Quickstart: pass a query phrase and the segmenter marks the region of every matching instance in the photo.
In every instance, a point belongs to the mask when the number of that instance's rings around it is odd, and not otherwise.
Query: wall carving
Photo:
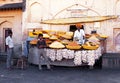
[[[31,4],[30,8],[29,17],[30,17],[29,21],[32,22],[40,22],[42,15],[42,10],[41,12],[42,9],[41,4],[37,2],[33,2],[35,3]]]

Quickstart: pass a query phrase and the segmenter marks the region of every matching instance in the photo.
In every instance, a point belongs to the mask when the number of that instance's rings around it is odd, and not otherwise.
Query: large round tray
[[[72,46],[66,45],[66,48],[73,50],[77,50],[81,49],[81,46]]]
[[[86,45],[82,45],[83,48],[89,50],[96,50],[99,46],[100,45],[90,46]]]

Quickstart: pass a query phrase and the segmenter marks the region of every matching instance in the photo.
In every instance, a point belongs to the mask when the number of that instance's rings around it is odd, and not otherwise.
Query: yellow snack
[[[83,45],[81,46],[85,49],[92,50],[96,50],[99,46],[100,45],[91,46],[85,45]]]
[[[73,32],[66,32],[66,35],[71,36],[73,36]]]
[[[108,38],[108,36],[106,35],[100,35],[101,38]]]
[[[66,39],[71,39],[72,37],[68,35],[65,34],[65,35],[60,36]]]
[[[37,35],[34,35],[33,32],[30,32],[28,33],[29,37],[37,37]]]
[[[88,46],[91,46],[89,42],[84,43]]]
[[[30,36],[28,37],[37,37],[39,35],[37,34],[43,33],[41,31],[37,31],[33,32],[34,31],[29,31],[28,35]]]
[[[57,40],[59,38],[57,36],[53,35],[49,38],[52,40]]]

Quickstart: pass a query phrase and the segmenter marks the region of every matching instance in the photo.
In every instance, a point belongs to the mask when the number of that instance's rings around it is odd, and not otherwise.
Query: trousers
[[[42,65],[44,64],[42,63],[46,64],[48,69],[50,69],[50,63],[48,57],[46,55],[46,51],[43,49],[38,49],[39,61],[39,69],[42,69],[41,66]]]
[[[13,65],[11,64],[14,52],[13,48],[8,48],[7,51],[7,59],[6,64],[7,68],[9,68]]]

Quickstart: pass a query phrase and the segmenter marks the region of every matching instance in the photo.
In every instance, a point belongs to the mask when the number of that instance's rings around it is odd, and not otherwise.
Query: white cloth
[[[13,48],[14,46],[12,38],[9,36],[7,37],[6,38],[6,45],[10,46],[9,47],[9,48]]]
[[[80,41],[77,41],[78,44],[83,44],[84,42],[83,36],[85,36],[85,33],[83,29],[80,29],[80,31],[76,30],[74,34],[74,38],[76,38]]]

